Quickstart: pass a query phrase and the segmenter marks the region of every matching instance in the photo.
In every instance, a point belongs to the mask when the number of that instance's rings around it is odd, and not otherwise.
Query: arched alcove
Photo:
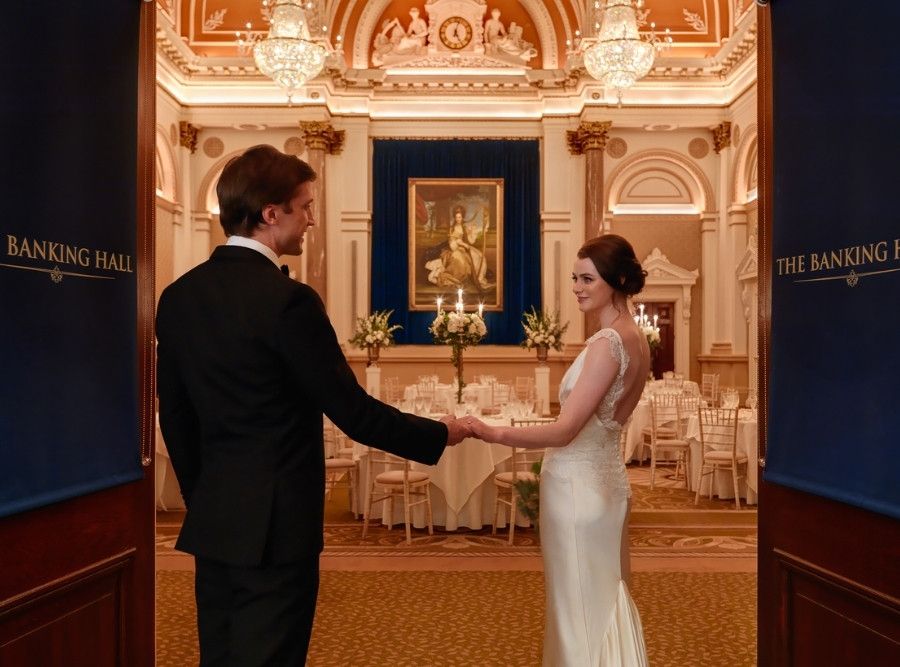
[[[757,185],[758,141],[757,125],[753,124],[749,126],[743,135],[735,157],[731,187],[732,202],[736,204],[744,204],[756,198]]]
[[[177,166],[167,132],[160,126],[156,127],[155,174],[156,180],[155,187],[156,195],[171,203],[179,202],[179,180]]]
[[[700,168],[689,158],[674,151],[650,150],[637,153],[616,166],[609,176],[605,199],[607,211],[613,214],[629,212],[651,215],[689,215],[706,213],[715,208],[715,201],[709,180]]]

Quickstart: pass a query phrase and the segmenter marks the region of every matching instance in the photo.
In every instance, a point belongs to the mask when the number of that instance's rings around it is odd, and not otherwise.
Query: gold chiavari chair
[[[730,470],[731,472],[736,509],[740,510],[739,481],[743,475],[739,475],[739,467],[748,465],[748,457],[744,454],[737,454],[738,409],[709,407],[698,409],[702,457],[702,463],[695,498],[695,505],[699,500],[704,475],[711,475],[709,494],[711,499],[715,492],[717,474],[719,470]]]
[[[687,468],[689,453],[689,443],[683,436],[680,396],[662,393],[651,396],[651,436],[650,441],[651,459],[650,486],[652,490],[655,485],[655,471],[661,451],[672,452],[676,454],[674,475],[676,480],[680,471],[684,473],[686,487],[689,487],[689,472]],[[662,426],[671,424],[674,431],[674,437],[670,437],[671,429],[667,426]],[[663,432],[663,428],[669,429]]]
[[[353,512],[355,495],[357,485],[358,463],[353,457],[353,448],[346,436],[326,417],[323,422],[323,439],[326,453],[325,466],[325,490],[326,498],[333,494],[334,490],[340,486],[347,487],[350,507]]]
[[[414,506],[425,505],[427,523],[429,535],[433,535],[433,522],[430,492],[430,476],[427,472],[411,469],[411,464],[409,460],[369,447],[366,459],[368,487],[362,537],[366,537],[373,504],[384,502],[388,525],[388,529],[392,529],[393,519],[393,498],[401,498],[404,505],[404,519],[407,544],[411,544],[411,511]],[[375,470],[376,466],[382,466],[386,469],[377,474]]]

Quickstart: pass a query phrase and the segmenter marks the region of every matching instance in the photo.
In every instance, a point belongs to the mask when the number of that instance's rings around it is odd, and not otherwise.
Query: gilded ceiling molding
[[[702,194],[703,201],[698,203],[702,214],[714,214],[716,210],[716,201],[710,181],[704,171],[700,168],[687,156],[675,151],[660,149],[651,149],[637,153],[618,164],[606,178],[604,201],[609,212],[613,208],[612,197],[620,191],[623,185],[627,180],[623,178],[636,168],[639,163],[651,160],[667,161],[681,167],[691,176],[698,193]]]
[[[520,0],[520,3],[534,21],[541,47],[543,69],[556,69],[561,67],[559,58],[560,44],[564,44],[568,28],[566,12],[557,5],[563,25],[559,26],[555,24],[543,0]],[[557,39],[557,35],[562,35],[562,39]]]
[[[723,150],[732,146],[731,129],[731,122],[728,121],[724,121],[712,129],[714,146],[714,150],[718,155]]]
[[[328,154],[335,155],[341,152],[345,139],[345,130],[336,130],[330,123],[319,121],[300,121],[299,126],[303,136],[304,142],[308,150],[323,150]]]
[[[567,131],[567,143],[570,154],[575,155],[583,155],[585,151],[595,149],[604,150],[609,138],[609,130],[612,124],[611,121],[587,121],[581,123],[577,130],[571,130]]]
[[[197,148],[197,144],[200,128],[186,121],[179,121],[179,144],[183,147],[188,148],[191,154],[195,153]]]

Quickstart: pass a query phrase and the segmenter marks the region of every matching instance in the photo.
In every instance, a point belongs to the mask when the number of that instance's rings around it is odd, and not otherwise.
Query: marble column
[[[577,130],[567,131],[567,140],[570,153],[574,155],[585,155],[585,193],[584,236],[586,240],[602,234],[604,214],[604,153],[612,121],[585,121],[580,124]],[[585,315],[585,337],[590,336],[600,327],[597,315]]]
[[[327,306],[327,300],[326,195],[326,154],[339,154],[344,142],[344,131],[335,129],[328,123],[320,121],[301,121],[299,124],[308,153],[309,164],[319,176],[313,183],[313,217],[316,224],[307,230],[304,243],[304,254],[306,254],[306,282],[317,291],[323,301]]]
[[[732,231],[728,222],[727,210],[730,204],[730,170],[734,151],[731,138],[731,122],[724,121],[713,129],[714,148],[719,158],[717,207],[719,215],[719,228],[717,242],[718,265],[716,274],[716,327],[711,352],[715,350],[733,352],[734,297],[737,292],[733,272],[736,267],[730,236]]]

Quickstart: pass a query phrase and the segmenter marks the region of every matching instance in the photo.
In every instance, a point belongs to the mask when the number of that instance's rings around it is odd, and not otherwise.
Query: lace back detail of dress
[[[588,339],[587,345],[601,338],[605,338],[609,341],[611,353],[618,363],[619,369],[617,376],[597,411],[597,418],[608,427],[621,426],[613,420],[615,408],[624,392],[624,376],[629,363],[629,358],[625,350],[619,334],[616,330],[609,328],[600,330]]]
[[[620,425],[614,420],[615,408],[624,391],[624,375],[628,367],[629,359],[618,332],[613,329],[602,329],[587,340],[585,348],[576,359],[564,377],[560,389],[560,399],[563,404],[583,369],[585,355],[590,344],[603,337],[609,341],[611,352],[619,367],[616,377],[592,419],[589,420],[568,446],[548,450],[542,469],[556,476],[568,477],[589,472],[599,487],[612,491],[617,496],[631,497],[630,487],[619,447]]]

